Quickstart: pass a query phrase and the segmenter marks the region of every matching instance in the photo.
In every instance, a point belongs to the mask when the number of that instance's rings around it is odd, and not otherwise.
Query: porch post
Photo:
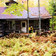
[[[29,8],[28,1],[30,0],[27,0],[27,14],[28,26],[28,38],[29,36]]]
[[[40,12],[40,0],[38,0],[38,7],[39,19],[39,33],[41,33],[41,23]]]

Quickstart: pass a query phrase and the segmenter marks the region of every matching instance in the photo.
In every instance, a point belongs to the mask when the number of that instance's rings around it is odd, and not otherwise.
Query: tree
[[[56,29],[56,4],[55,0],[54,1],[53,0],[50,2],[49,11],[51,16],[52,14],[52,19],[50,19],[50,28],[51,26],[50,30],[52,30]]]
[[[24,6],[20,3],[16,4],[12,4],[11,6],[8,6],[8,8],[4,10],[5,11],[1,14],[9,14],[10,15],[11,14],[19,16],[22,16],[22,11],[25,9]]]

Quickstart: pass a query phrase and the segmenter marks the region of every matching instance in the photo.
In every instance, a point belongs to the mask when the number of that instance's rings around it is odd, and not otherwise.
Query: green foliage
[[[56,19],[55,15],[56,17],[55,13],[56,7],[56,2],[54,1],[50,1],[49,4],[48,9],[47,9],[52,17],[52,19],[50,19],[50,30],[52,30],[56,29]]]
[[[10,6],[6,9],[5,10],[2,14],[7,14],[11,15],[11,14],[19,16],[22,16],[22,13],[24,9],[24,6],[22,4],[18,3],[19,4],[11,4],[11,6]]]
[[[52,20],[51,18],[50,21],[50,28],[51,26],[50,31],[52,29],[52,30],[55,29],[56,29],[56,16],[53,16]],[[53,27],[53,29],[51,28]]]
[[[49,0],[48,4],[45,4],[45,6],[48,11],[52,17],[52,19],[50,19],[50,30],[56,29],[56,16],[55,18],[56,15],[54,15],[56,12],[55,13],[56,7],[56,1],[54,0]]]
[[[47,56],[51,56],[53,55],[48,52],[47,52],[43,55],[45,56],[49,55]]]
[[[41,43],[34,42],[30,40],[32,39],[28,38],[22,37],[24,38],[18,37],[20,38],[13,38],[7,39],[9,38],[4,39],[0,39],[0,56],[24,56],[22,55],[27,56],[32,56],[30,55],[35,56],[40,56],[41,53],[41,56],[48,56],[46,55],[51,56],[53,56],[51,55],[55,52],[56,54],[56,43],[51,43],[51,41],[49,41],[45,43],[41,42]]]

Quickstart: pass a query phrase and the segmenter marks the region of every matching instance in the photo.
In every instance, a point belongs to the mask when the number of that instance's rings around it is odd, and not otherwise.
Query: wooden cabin
[[[28,31],[28,25],[27,16],[27,12],[28,11],[24,10],[22,16],[17,16],[10,14],[12,15],[8,15],[2,14],[6,8],[4,7],[0,7],[0,36],[7,35],[13,32],[15,32],[22,33],[20,32],[25,33],[29,32]],[[39,19],[38,11],[38,7],[32,7],[28,9],[30,10],[29,14],[29,26],[32,26],[33,28],[33,30],[34,32],[38,30],[39,28],[39,23],[38,19]],[[46,7],[40,7],[40,11],[41,25],[41,29],[48,30],[49,30],[49,20],[52,18],[48,12],[45,8]]]

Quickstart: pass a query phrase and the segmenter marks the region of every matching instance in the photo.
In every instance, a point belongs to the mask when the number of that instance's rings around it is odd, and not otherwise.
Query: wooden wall
[[[47,30],[49,30],[49,19],[44,19],[46,20],[42,20],[41,23],[41,28]]]
[[[45,20],[41,20],[41,29],[42,29],[46,30],[44,31],[49,30],[49,19],[43,19]],[[36,27],[35,25],[34,22],[34,20],[31,20],[30,22],[29,20],[29,26],[32,26],[34,31],[37,30],[39,30],[39,22],[37,21],[38,22]],[[35,19],[35,21],[36,21],[36,20]]]
[[[13,28],[12,30],[8,28],[10,28],[9,25],[9,21],[4,20],[3,22],[4,28],[4,35],[7,35],[13,32],[14,32]],[[47,30],[49,30],[49,19],[44,19],[46,20],[41,20],[41,28]],[[21,31],[21,21],[17,20],[15,20],[15,27],[16,27],[15,31],[17,32]],[[37,20],[33,21],[35,20],[30,20],[29,22],[29,26],[32,26],[34,31],[37,30],[39,30],[39,27],[37,27],[39,26],[35,27],[34,22]],[[28,25],[27,21],[26,22]],[[26,27],[28,28],[28,26]],[[27,29],[27,30],[28,30],[29,29]]]
[[[20,30],[21,32],[21,21],[15,21],[16,26],[16,30]]]
[[[4,29],[5,35],[7,35],[14,32],[14,31],[19,33],[19,29],[21,32],[21,21],[15,21],[15,30],[11,29],[10,30],[9,22],[11,21],[5,21],[4,24]]]

